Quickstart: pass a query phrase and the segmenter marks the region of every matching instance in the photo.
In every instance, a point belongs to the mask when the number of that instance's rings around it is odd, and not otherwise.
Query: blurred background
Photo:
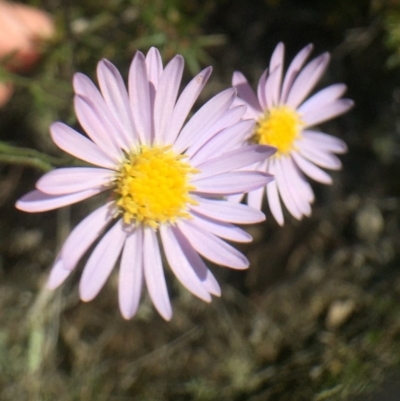
[[[0,77],[3,93],[0,121],[0,400],[61,401],[195,400],[273,401],[398,400],[400,371],[400,0],[213,0],[29,0],[22,3],[47,12],[40,16],[24,11],[14,24],[7,3],[0,1]],[[200,69],[211,64],[215,70],[196,107],[231,84],[233,70],[243,71],[254,86],[268,64],[272,52],[279,40],[285,42],[287,62],[308,43],[315,43],[314,56],[329,50],[333,59],[319,87],[342,81],[348,85],[347,97],[354,99],[357,106],[347,114],[323,125],[321,129],[346,141],[350,151],[342,157],[343,170],[333,173],[333,186],[315,185],[316,199],[311,217],[299,222],[287,215],[283,229],[267,216],[267,223],[247,228],[254,238],[252,244],[239,246],[252,262],[249,271],[241,272],[211,266],[223,287],[222,297],[207,305],[187,292],[172,276],[167,276],[175,315],[169,323],[162,320],[145,296],[137,316],[131,321],[122,320],[117,305],[117,271],[94,301],[86,304],[79,300],[77,287],[81,268],[56,292],[45,291],[44,284],[56,253],[67,234],[95,205],[96,199],[54,212],[27,214],[14,210],[14,201],[34,187],[35,180],[52,167],[73,163],[50,140],[48,126],[58,119],[80,130],[74,115],[71,79],[77,70],[95,79],[96,63],[104,57],[116,64],[125,78],[134,52],[158,46],[165,62],[178,52],[186,58],[185,83]],[[21,39],[11,54],[1,54],[1,47],[15,36]],[[9,33],[1,30],[12,24]],[[381,395],[382,388],[392,393]]]

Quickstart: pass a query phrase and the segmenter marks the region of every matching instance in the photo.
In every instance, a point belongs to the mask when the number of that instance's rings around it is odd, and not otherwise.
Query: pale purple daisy
[[[51,126],[52,139],[61,149],[97,167],[81,167],[59,168],[44,175],[36,184],[37,189],[27,194],[17,202],[17,208],[29,212],[41,212],[70,205],[105,191],[110,191],[108,202],[87,216],[71,233],[60,250],[49,277],[48,286],[55,289],[66,279],[89,248],[98,240],[84,268],[80,282],[81,300],[90,301],[98,294],[119,258],[119,304],[122,315],[128,320],[136,314],[144,282],[156,309],[164,319],[170,320],[172,312],[162,264],[161,245],[170,268],[181,283],[191,292],[206,302],[211,302],[211,295],[220,296],[220,287],[200,256],[218,264],[236,269],[246,269],[249,263],[245,256],[222,239],[246,243],[252,238],[234,223],[250,224],[265,220],[262,212],[246,205],[234,204],[224,200],[227,195],[251,191],[265,185],[273,178],[267,173],[244,169],[275,153],[275,148],[259,145],[241,146],[243,140],[254,128],[253,122],[241,120],[246,107],[231,107],[236,95],[236,89],[227,89],[210,100],[185,123],[190,111],[211,73],[210,67],[199,73],[177,97],[184,66],[184,59],[177,54],[164,68],[158,50],[152,48],[146,56],[137,51],[130,68],[128,91],[118,70],[107,60],[99,61],[97,72],[101,93],[88,77],[79,73],[74,76],[75,112],[89,139],[59,121]]]
[[[265,70],[259,81],[256,96],[242,72],[234,72],[232,85],[238,89],[238,97],[234,104],[243,104],[247,106],[247,110],[243,118],[255,120],[257,124],[252,134],[248,139],[250,143],[263,144],[276,147],[277,151],[275,155],[258,163],[255,168],[261,171],[267,171],[275,176],[275,180],[266,186],[249,192],[247,196],[247,203],[260,210],[265,193],[273,216],[280,225],[284,224],[281,201],[295,218],[300,219],[311,214],[311,204],[314,199],[314,193],[304,174],[318,182],[329,185],[333,180],[322,168],[336,170],[341,168],[341,162],[335,154],[345,153],[348,147],[342,140],[327,134],[320,132],[313,127],[348,111],[353,105],[353,100],[341,98],[346,89],[345,84],[336,84],[329,86],[306,99],[320,79],[331,59],[328,53],[323,54],[304,65],[313,48],[311,44],[302,49],[293,60],[284,75],[284,44],[279,42],[273,53],[270,63],[269,70]],[[240,196],[229,197],[233,200],[241,200]]]

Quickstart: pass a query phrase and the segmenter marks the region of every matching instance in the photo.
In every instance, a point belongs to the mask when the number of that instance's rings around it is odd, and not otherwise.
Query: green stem
[[[31,167],[36,168],[44,172],[47,172],[51,170],[56,166],[71,164],[65,159],[61,159],[56,157],[53,157],[33,149],[17,147],[0,141],[0,163],[15,164],[27,166]]]

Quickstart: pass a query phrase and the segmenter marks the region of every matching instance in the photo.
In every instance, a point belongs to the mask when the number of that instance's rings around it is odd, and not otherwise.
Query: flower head
[[[5,66],[9,71],[22,72],[29,70],[38,60],[40,56],[40,42],[53,36],[55,29],[52,18],[44,11],[22,4],[9,2],[0,0],[0,61],[5,60]],[[13,93],[13,89],[11,84],[2,82],[0,85],[0,107],[6,103]]]
[[[342,140],[311,128],[346,112],[354,105],[352,100],[340,98],[346,90],[345,84],[335,84],[321,90],[307,99],[308,96],[320,79],[329,62],[329,54],[323,54],[304,65],[312,50],[312,45],[308,45],[298,53],[289,66],[285,74],[283,74],[284,60],[284,45],[279,43],[272,56],[269,68],[262,75],[259,81],[256,96],[242,73],[236,71],[233,76],[233,84],[238,90],[238,98],[234,104],[245,104],[247,108],[244,118],[256,120],[256,125],[252,135],[248,139],[251,143],[268,145],[276,147],[277,151],[275,155],[257,164],[255,168],[275,175],[275,180],[265,187],[249,192],[247,199],[249,205],[260,209],[265,191],[271,212],[281,226],[284,222],[281,200],[292,215],[298,219],[311,214],[311,204],[315,198],[312,189],[303,174],[321,183],[328,184],[332,182],[331,177],[319,167],[336,170],[341,168],[341,163],[334,153],[343,153],[348,149]]]
[[[101,93],[85,75],[76,74],[74,81],[76,114],[89,139],[60,122],[53,123],[51,130],[52,139],[60,148],[76,157],[98,167],[82,167],[60,168],[46,174],[37,182],[36,189],[17,202],[17,208],[30,212],[46,211],[75,203],[104,191],[110,192],[109,201],[86,217],[69,235],[58,256],[49,277],[48,286],[54,288],[61,284],[76,266],[79,260],[94,242],[99,239],[84,268],[80,284],[80,296],[85,302],[93,299],[103,286],[120,256],[119,285],[119,305],[124,318],[130,318],[137,312],[143,281],[156,308],[165,319],[171,319],[172,312],[161,261],[161,244],[171,270],[186,288],[208,303],[213,295],[220,295],[219,285],[200,256],[227,267],[242,269],[249,267],[247,259],[224,240],[247,242],[252,238],[232,223],[254,223],[264,220],[264,215],[260,211],[244,205],[230,203],[223,197],[257,189],[273,179],[268,173],[244,169],[274,153],[274,148],[260,145],[242,146],[243,141],[254,129],[253,121],[241,121],[246,107],[231,107],[237,92],[232,88],[213,97],[186,122],[188,114],[210,75],[212,68],[207,68],[194,77],[178,97],[184,62],[181,56],[176,56],[163,68],[159,52],[152,47],[146,57],[138,51],[131,64],[127,91],[118,70],[107,60],[99,61],[97,73]]]

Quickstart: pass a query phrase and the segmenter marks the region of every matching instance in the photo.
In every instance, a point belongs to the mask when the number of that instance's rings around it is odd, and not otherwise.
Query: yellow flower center
[[[124,224],[141,224],[149,226],[155,229],[162,223],[173,223],[179,218],[190,218],[188,211],[188,205],[196,203],[188,193],[196,188],[189,184],[190,176],[198,171],[192,168],[189,163],[184,161],[185,156],[175,154],[170,146],[164,147],[150,147],[142,146],[139,152],[130,153],[121,166],[116,181],[116,187],[114,191],[117,197],[116,203],[123,218]]]
[[[294,142],[299,136],[304,123],[301,119],[299,113],[292,109],[286,106],[277,106],[268,111],[257,123],[254,139],[258,144],[273,146],[277,148],[277,154],[285,154],[290,152],[294,147]]]

